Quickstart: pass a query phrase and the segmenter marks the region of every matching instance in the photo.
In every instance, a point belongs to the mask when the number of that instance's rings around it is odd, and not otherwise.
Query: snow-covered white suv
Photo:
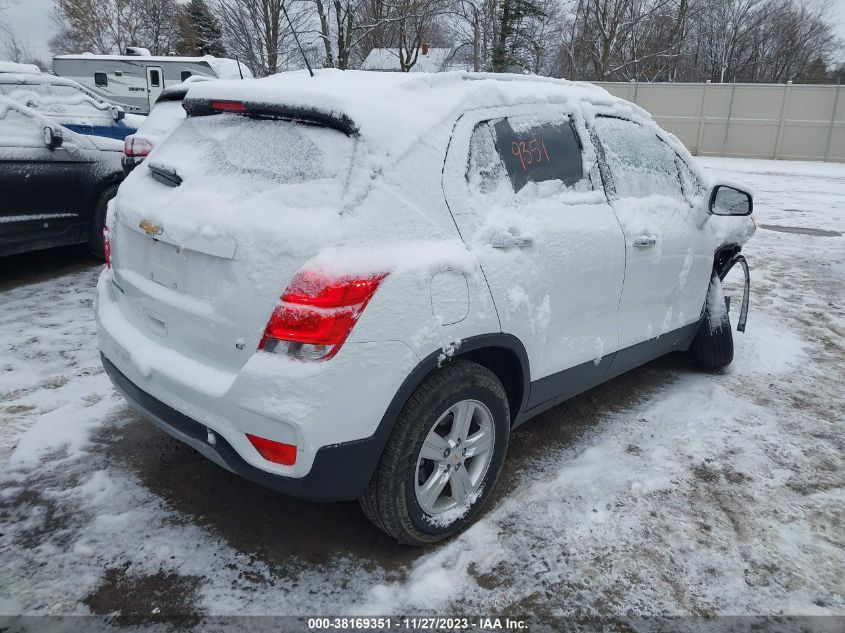
[[[313,78],[296,73],[255,80],[192,85],[184,103],[189,117],[123,182],[109,219],[111,263],[99,279],[96,308],[103,365],[128,402],[157,425],[230,471],[288,494],[314,500],[359,500],[374,524],[403,543],[433,543],[468,526],[495,485],[513,428],[563,400],[668,352],[690,348],[706,368],[729,364],[734,349],[719,281],[753,231],[750,194],[737,185],[706,188],[687,151],[640,109],[593,86],[562,81],[454,73],[425,76],[323,70]]]

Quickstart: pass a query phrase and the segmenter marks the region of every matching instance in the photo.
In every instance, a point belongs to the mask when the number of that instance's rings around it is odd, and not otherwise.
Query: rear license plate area
[[[153,281],[172,290],[179,292],[183,289],[186,267],[186,258],[182,248],[154,239],[152,247],[148,250],[149,256],[147,264],[147,277]]]

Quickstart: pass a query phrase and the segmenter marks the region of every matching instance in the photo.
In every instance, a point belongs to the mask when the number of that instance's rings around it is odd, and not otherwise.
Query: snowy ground
[[[755,188],[759,229],[745,251],[752,268],[752,301],[747,334],[736,334],[736,362],[722,374],[701,374],[681,355],[664,358],[555,408],[516,434],[497,495],[478,524],[448,544],[425,550],[399,547],[370,527],[354,504],[315,505],[285,498],[236,479],[138,418],[113,391],[98,362],[91,305],[98,268],[87,264],[26,285],[3,284],[0,296],[0,614],[154,613],[183,615],[265,613],[281,614],[439,612],[536,614],[543,618],[567,614],[845,614],[845,305],[845,165],[711,159],[703,162],[712,173],[747,182]]]

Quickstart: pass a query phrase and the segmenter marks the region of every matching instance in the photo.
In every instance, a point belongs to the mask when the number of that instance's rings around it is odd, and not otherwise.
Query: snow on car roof
[[[42,73],[38,66],[31,64],[24,64],[12,62],[4,60],[0,60],[0,73],[16,73],[32,75],[37,75]]]
[[[288,72],[261,79],[209,82],[191,86],[186,97],[192,100],[231,100],[299,108],[339,118],[346,117],[354,123],[363,139],[367,140],[373,149],[384,149],[394,157],[407,149],[438,125],[454,123],[461,114],[471,109],[537,103],[569,105],[577,112],[586,103],[617,108],[622,112],[642,118],[651,118],[643,109],[612,95],[600,87],[586,83],[521,75],[470,73],[461,71],[429,74],[390,73],[320,69],[312,79],[305,71]]]

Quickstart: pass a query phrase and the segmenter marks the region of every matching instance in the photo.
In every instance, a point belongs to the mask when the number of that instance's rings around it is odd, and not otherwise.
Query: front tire
[[[118,184],[108,186],[98,198],[92,215],[88,246],[90,252],[95,256],[101,259],[105,259],[103,230],[105,226],[108,203],[117,194]]]
[[[363,511],[375,525],[401,543],[416,545],[432,544],[459,533],[471,523],[492,491],[502,466],[507,448],[510,425],[510,416],[506,394],[499,379],[485,367],[472,362],[458,360],[427,378],[408,401],[397,420],[375,473],[360,501]]]

